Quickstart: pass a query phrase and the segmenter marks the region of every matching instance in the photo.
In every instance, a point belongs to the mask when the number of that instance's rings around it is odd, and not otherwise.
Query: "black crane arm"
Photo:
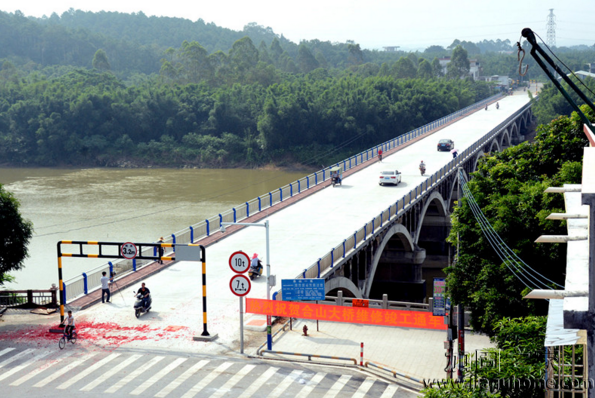
[[[568,94],[557,80],[551,73],[545,64],[544,60],[559,74],[582,100],[595,112],[595,106],[576,85],[555,63],[544,50],[540,47],[536,41],[535,35],[530,28],[524,28],[520,34],[525,37],[532,47],[530,53],[535,60],[566,99],[588,127],[595,135],[595,130],[586,116]]]

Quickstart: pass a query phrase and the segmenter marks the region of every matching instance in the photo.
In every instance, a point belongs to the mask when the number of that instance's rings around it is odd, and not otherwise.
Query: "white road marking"
[[[0,352],[0,356],[1,356],[15,349],[16,348],[7,348],[1,351]]]
[[[54,381],[60,376],[68,372],[96,355],[96,353],[92,353],[83,358],[71,363],[55,372],[41,381],[34,385],[34,387],[42,387],[48,384],[49,382]]]
[[[366,380],[361,384],[359,388],[356,392],[352,397],[353,398],[364,398],[366,394],[373,385],[375,381],[374,380],[370,378],[366,378]]]
[[[145,372],[160,361],[165,358],[162,356],[156,356],[146,363],[141,365],[135,370],[127,376],[105,391],[107,393],[113,393],[117,391],[135,378],[141,374]]]
[[[155,395],[155,397],[163,398],[180,385],[209,362],[211,362],[207,360],[202,360],[194,365],[177,378]]]
[[[309,395],[324,378],[326,375],[326,373],[320,372],[316,374],[312,378],[302,389],[296,396],[295,398],[307,398]]]
[[[255,365],[246,365],[237,373],[232,377],[222,386],[218,388],[216,393],[209,398],[221,398],[225,394],[231,391],[232,388],[244,377],[252,370],[257,366]]]
[[[347,375],[342,375],[333,385],[327,392],[324,396],[323,398],[333,398],[337,396],[337,395],[345,385],[351,378],[351,376]]]
[[[205,377],[185,394],[181,398],[192,398],[205,387],[216,378],[220,375],[228,368],[233,364],[230,362],[225,362],[218,367]]]
[[[302,373],[303,372],[299,370],[295,370],[285,377],[285,378],[282,382],[278,384],[276,388],[269,394],[267,398],[277,398],[293,383],[294,383],[298,376],[299,377]]]
[[[383,393],[380,398],[392,398],[397,391],[399,387],[393,384],[389,384],[386,389]]]
[[[23,383],[29,380],[37,375],[42,372],[57,364],[66,358],[74,354],[74,351],[70,351],[58,358],[45,363],[38,368],[30,372],[26,375],[15,381],[10,384],[12,386],[18,386]]]
[[[87,368],[81,372],[74,376],[69,378],[67,381],[57,387],[59,389],[65,389],[69,387],[103,366],[119,356],[119,353],[113,353],[108,356],[102,359],[98,362]]]
[[[0,368],[4,367],[5,365],[9,364],[18,359],[28,354],[33,351],[35,351],[32,349],[28,349],[26,350],[21,352],[9,358],[2,362],[0,362]]]
[[[0,375],[0,380],[3,380],[7,378],[17,372],[25,368],[34,362],[48,355],[52,351],[48,351],[34,357],[20,365],[15,367],[9,371],[5,372]]]
[[[178,366],[187,360],[187,358],[178,358],[167,366],[151,377],[138,387],[129,394],[134,395],[139,395],[152,385],[158,381]]]
[[[142,357],[143,355],[138,354],[130,357],[125,360],[119,364],[113,367],[102,375],[91,382],[79,390],[82,391],[89,391],[99,385],[103,383],[121,370],[125,368],[135,361]]]
[[[261,375],[257,377],[255,381],[246,389],[245,389],[241,395],[236,398],[250,398],[261,386],[279,370],[279,368],[271,367],[265,372]]]

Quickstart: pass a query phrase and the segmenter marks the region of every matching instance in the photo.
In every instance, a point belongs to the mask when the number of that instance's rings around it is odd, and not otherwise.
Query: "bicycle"
[[[63,350],[67,342],[69,341],[73,344],[75,344],[77,337],[76,330],[73,330],[70,335],[70,336],[66,333],[63,334],[59,341],[59,348]]]

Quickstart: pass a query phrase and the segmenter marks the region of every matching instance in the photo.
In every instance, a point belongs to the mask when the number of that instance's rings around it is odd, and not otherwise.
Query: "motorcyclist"
[[[424,174],[426,169],[426,164],[422,161],[424,160],[422,160],[419,166],[420,172],[421,170],[422,175]]]
[[[251,260],[251,264],[250,269],[258,273],[258,267],[261,266],[261,262],[259,258],[257,253],[254,253],[252,258]]]
[[[149,290],[145,285],[145,283],[143,283],[142,282],[141,287],[137,293],[141,295],[142,305],[145,309],[146,308],[148,307],[148,303],[150,295],[150,291]]]
[[[496,109],[499,109],[499,104],[497,101],[496,105]]]
[[[382,160],[382,158],[383,152],[381,148],[379,148],[378,151],[378,156],[380,163]]]

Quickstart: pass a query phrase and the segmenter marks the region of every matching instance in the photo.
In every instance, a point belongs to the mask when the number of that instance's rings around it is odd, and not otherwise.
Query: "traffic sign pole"
[[[240,274],[236,274],[231,278],[230,283],[230,288],[233,294],[239,296],[240,327],[240,351],[243,355],[244,351],[243,324],[243,297],[247,295],[251,289],[251,283],[249,279],[244,275]],[[235,272],[237,268],[238,269],[242,269],[242,267],[236,268],[232,267],[232,263],[237,265],[239,262],[235,263],[231,260],[239,257],[234,257],[237,253],[241,253],[248,258],[247,254],[240,252],[235,252],[230,258],[230,265]],[[245,270],[241,271],[245,273]]]
[[[244,352],[244,345],[243,326],[243,297],[239,297],[240,320],[240,351],[242,355]]]

